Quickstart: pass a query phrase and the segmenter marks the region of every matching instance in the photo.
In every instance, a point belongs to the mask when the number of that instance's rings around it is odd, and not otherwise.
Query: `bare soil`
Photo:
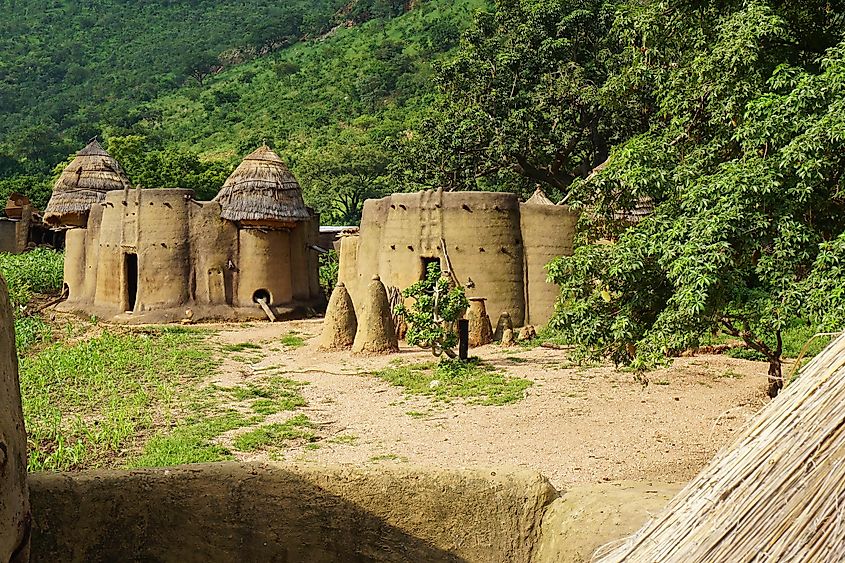
[[[309,384],[301,389],[309,405],[301,409],[320,427],[320,441],[283,450],[284,459],[302,462],[354,464],[413,463],[418,465],[455,468],[519,467],[536,469],[548,476],[556,487],[620,480],[682,482],[691,479],[705,464],[767,400],[765,396],[766,364],[712,355],[677,358],[671,367],[647,373],[648,386],[636,381],[632,373],[608,366],[582,367],[571,364],[565,351],[536,347],[503,348],[494,344],[475,349],[470,352],[516,376],[534,381],[523,400],[504,406],[471,405],[461,402],[442,403],[424,396],[408,396],[399,388],[365,373],[382,369],[398,358],[409,364],[433,360],[431,353],[402,345],[399,355],[359,357],[347,352],[325,352],[317,349],[322,320],[312,320],[223,326],[215,339],[221,344],[255,343],[262,347],[252,357],[255,363],[226,359],[214,383],[226,385],[242,384],[272,371]],[[307,340],[303,347],[282,346],[281,338],[293,331]],[[270,454],[261,452],[238,456],[244,461],[267,460]],[[281,421],[293,414],[286,413],[272,416]]]

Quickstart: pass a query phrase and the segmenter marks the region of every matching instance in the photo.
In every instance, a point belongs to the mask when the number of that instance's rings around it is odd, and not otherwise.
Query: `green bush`
[[[339,258],[336,250],[330,250],[325,254],[320,255],[319,262],[319,283],[327,299],[330,295],[337,283],[339,271]]]

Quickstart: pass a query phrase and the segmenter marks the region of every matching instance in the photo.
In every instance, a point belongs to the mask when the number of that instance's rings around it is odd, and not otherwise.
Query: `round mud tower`
[[[22,411],[12,313],[5,280],[0,276],[0,562],[23,563],[29,560],[29,544],[31,520],[26,475],[26,438]]]
[[[339,282],[331,294],[325,317],[320,342],[320,350],[338,350],[349,349],[353,344],[357,329],[357,320],[351,298],[344,284]]]
[[[380,279],[376,274],[369,285],[365,300],[362,308],[352,349],[352,353],[371,354],[384,354],[399,351],[398,342],[386,290]]]
[[[490,344],[493,340],[493,332],[489,316],[487,315],[484,298],[469,298],[470,307],[467,314],[469,322],[469,335],[468,342],[470,347],[476,347]]]

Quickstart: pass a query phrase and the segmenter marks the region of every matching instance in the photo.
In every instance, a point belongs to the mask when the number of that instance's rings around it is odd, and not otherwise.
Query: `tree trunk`
[[[768,371],[768,380],[767,393],[770,398],[775,398],[783,387],[782,366],[781,358],[771,359],[770,360]]]

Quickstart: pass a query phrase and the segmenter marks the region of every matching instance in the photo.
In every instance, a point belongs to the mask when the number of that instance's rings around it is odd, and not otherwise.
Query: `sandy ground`
[[[670,368],[648,373],[649,385],[637,384],[632,374],[609,367],[581,368],[568,363],[565,351],[542,348],[502,348],[493,344],[470,352],[514,375],[534,381],[523,400],[504,406],[469,405],[459,402],[446,404],[419,396],[406,396],[402,389],[361,373],[380,369],[399,358],[410,364],[434,359],[428,352],[403,347],[399,355],[359,358],[347,352],[328,353],[317,350],[321,319],[285,322],[227,326],[215,337],[221,344],[251,342],[262,346],[253,364],[226,359],[215,382],[227,385],[243,383],[275,369],[286,377],[310,383],[301,389],[309,405],[301,410],[319,425],[321,439],[316,446],[286,449],[284,458],[301,462],[326,462],[356,464],[402,463],[446,467],[519,467],[536,469],[548,476],[555,486],[625,480],[672,482],[688,481],[764,403],[765,364],[717,356],[678,358]],[[281,337],[294,331],[307,339],[305,346],[291,349],[279,344]],[[266,452],[242,457],[246,461],[267,459]],[[281,421],[292,413],[275,416]]]

